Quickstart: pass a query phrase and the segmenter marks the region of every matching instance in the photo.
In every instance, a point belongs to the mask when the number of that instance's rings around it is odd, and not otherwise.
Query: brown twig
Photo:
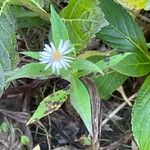
[[[87,78],[84,78],[82,79],[87,86],[88,89],[91,97],[92,114],[92,122],[93,134],[91,142],[91,149],[94,150],[99,150],[100,148],[100,144],[101,128],[101,119],[102,121],[101,113],[102,115],[101,110],[101,103],[96,87],[94,83],[91,79]]]
[[[102,121],[102,126],[105,124],[115,115],[128,103],[126,102],[124,102],[112,112],[108,115],[109,116]],[[130,98],[129,96],[128,101],[130,101],[134,99],[137,95],[137,93],[133,94]]]
[[[127,101],[127,103],[131,108],[132,104],[128,98],[127,97],[124,90],[122,84],[117,90],[122,96],[123,99],[126,103]]]
[[[133,15],[134,15],[140,19],[148,23],[150,23],[150,19],[142,15],[141,14],[134,11],[132,11]]]

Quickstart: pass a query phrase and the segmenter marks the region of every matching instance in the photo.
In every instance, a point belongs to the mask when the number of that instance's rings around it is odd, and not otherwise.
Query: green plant
[[[1,136],[5,136],[8,138],[1,142],[2,145],[4,145],[4,149],[13,147],[15,142],[16,146],[17,148],[17,146],[20,147],[22,146],[20,145],[28,146],[30,142],[30,140],[25,134],[24,136],[22,132],[18,127],[18,125],[14,124],[13,124],[10,122],[5,118],[4,121],[0,125],[0,132]],[[19,139],[20,137],[20,141],[19,143]]]
[[[68,6],[61,11],[59,16],[51,5],[51,15],[44,10],[39,3],[33,0],[26,1],[19,1],[15,0],[11,1],[11,7],[10,2],[5,0],[6,1],[1,2],[0,19],[1,35],[4,35],[4,39],[0,36],[0,90],[1,94],[6,86],[12,81],[19,78],[30,78],[34,79],[36,78],[45,79],[54,74],[63,78],[70,82],[70,88],[68,91],[64,90],[60,90],[51,94],[42,101],[32,117],[31,118],[28,123],[31,123],[43,117],[57,109],[61,106],[61,104],[67,100],[67,96],[70,95],[70,102],[75,109],[80,115],[90,134],[92,135],[91,110],[90,96],[86,86],[81,79],[90,74],[90,78],[94,81],[99,93],[100,97],[107,100],[113,92],[129,77],[138,77],[146,75],[148,76],[139,92],[132,111],[132,127],[134,136],[140,150],[150,150],[150,118],[149,114],[150,100],[149,94],[150,90],[149,84],[150,80],[149,78],[150,68],[150,56],[145,38],[140,28],[131,15],[119,4],[111,0],[86,0],[86,2],[83,0],[70,0]],[[61,40],[70,41],[70,51],[67,57],[73,58],[71,61],[67,60],[67,65],[63,65],[57,64],[51,69],[54,63],[50,64],[45,70],[46,65],[43,63],[39,63],[41,56],[39,52],[34,52],[30,51],[21,53],[32,58],[35,60],[34,62],[23,66],[24,67],[14,69],[16,66],[16,58],[18,58],[18,54],[14,50],[16,42],[15,37],[17,22],[19,28],[24,27],[29,27],[33,25],[41,25],[41,20],[45,20],[44,24],[51,24],[51,30],[52,34],[49,38],[56,48],[58,48]],[[99,52],[83,52],[83,50],[94,36],[101,39],[115,50],[107,56]],[[23,22],[25,18],[29,18],[31,20],[29,24],[24,24]],[[25,6],[34,11],[24,10],[21,6]],[[6,41],[11,41],[9,45],[7,45]],[[61,52],[57,55],[57,60],[61,54]],[[23,10],[21,16],[18,12]],[[17,21],[13,18],[13,14],[16,17]],[[50,47],[46,49],[52,50]],[[98,56],[98,60],[94,59]]]

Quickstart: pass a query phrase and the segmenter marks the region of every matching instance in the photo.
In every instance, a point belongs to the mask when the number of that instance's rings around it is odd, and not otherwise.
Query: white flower
[[[69,63],[73,61],[73,58],[65,55],[67,54],[73,50],[73,48],[70,48],[70,44],[69,40],[64,41],[62,40],[61,40],[58,47],[56,48],[53,42],[50,42],[50,46],[46,44],[45,45],[44,51],[40,52],[40,57],[42,58],[38,59],[42,62],[41,63],[47,64],[47,67],[46,65],[45,70],[49,68],[50,66],[52,69],[53,74],[55,72],[57,72],[59,74],[61,69],[63,68],[67,70],[68,67],[70,67]]]

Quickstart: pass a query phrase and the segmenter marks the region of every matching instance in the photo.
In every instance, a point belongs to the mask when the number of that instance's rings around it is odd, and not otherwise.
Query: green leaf
[[[2,95],[5,86],[5,81],[4,72],[6,71],[10,71],[10,70],[15,68],[18,61],[18,55],[15,51],[16,45],[15,30],[16,32],[16,24],[13,16],[12,15],[8,5],[7,4],[8,0],[6,0],[2,3],[0,3],[0,95]]]
[[[88,60],[82,59],[78,59],[72,62],[74,63],[71,64],[71,68],[73,68],[73,70],[83,70],[93,72],[98,72],[102,74],[104,74],[102,70],[101,70],[99,66],[98,66],[92,62]]]
[[[31,63],[29,64],[23,66],[23,67],[15,69],[15,70],[9,72],[5,72],[5,75],[7,79],[7,83],[8,81],[12,81],[16,79],[23,78],[28,78],[37,79],[35,78],[43,79],[47,79],[52,73],[51,69],[49,69],[45,70],[45,64],[35,63]]]
[[[111,67],[111,68],[120,73],[128,76],[132,76],[137,77],[145,75],[150,72],[150,61],[148,61],[140,57],[133,53],[133,54],[130,55],[126,57],[119,62],[115,65]]]
[[[100,0],[100,6],[105,15],[106,20],[109,22],[109,26],[102,28],[102,30],[96,36],[103,40],[112,47],[124,51],[135,51],[143,57],[145,58],[146,56],[149,60],[150,58],[147,48],[145,39],[143,34],[140,28],[133,19],[122,6],[114,2],[112,1],[114,0]]]
[[[32,123],[42,118],[51,113],[55,111],[67,100],[68,92],[63,90],[58,90],[60,91],[55,92],[52,94],[43,99],[39,105],[37,109],[27,124]]]
[[[45,20],[49,22],[50,20],[49,15],[40,5],[39,3],[34,0],[10,0],[10,3],[14,5],[19,5],[24,6],[36,13],[38,16]]]
[[[8,122],[3,122],[0,126],[0,131],[4,133],[9,133],[9,126]]]
[[[8,6],[7,5],[3,6],[3,4],[0,10],[0,63],[4,71],[10,70],[15,67],[18,60],[18,56],[16,52],[15,53],[16,43],[15,33],[16,29],[16,24],[14,19],[12,15]]]
[[[39,52],[29,51],[24,51],[26,52],[21,52],[21,54],[23,54],[37,60],[39,60],[40,56],[39,57]]]
[[[23,135],[21,137],[21,141],[20,142],[24,145],[28,145],[30,142],[30,140],[27,136]]]
[[[42,7],[44,7],[44,3],[47,3],[43,0],[32,0],[34,1]]]
[[[147,0],[147,2],[145,8],[143,8],[147,11],[150,10],[150,0]]]
[[[55,43],[57,47],[59,44],[61,39],[65,40],[69,40],[68,32],[65,25],[62,21],[61,19],[54,9],[52,5],[51,6],[51,19],[52,33],[53,40]]]
[[[89,135],[88,137],[84,136],[83,137],[82,145],[86,146],[90,146],[91,144],[91,137]]]
[[[86,88],[80,80],[74,76],[72,76],[71,82],[70,99],[71,103],[74,108],[79,114],[84,123],[88,130],[91,135],[92,135],[92,129],[91,114],[91,110],[90,97],[88,92]]]
[[[104,15],[99,6],[97,5],[99,5],[98,1],[94,0],[95,1],[91,0],[69,0],[69,4],[68,5],[61,13],[61,15],[64,21],[69,32],[68,31],[69,37],[70,39],[78,50],[85,47],[90,40],[90,39],[94,37],[96,33],[104,27],[108,25],[108,22],[105,20]]]
[[[104,71],[109,69],[113,67],[113,66],[117,66],[117,64],[123,60],[133,54],[131,53],[126,53],[128,52],[120,54],[119,54],[112,56],[107,57],[102,60],[101,60],[96,63],[97,67],[98,65],[100,69]]]
[[[35,150],[41,150],[39,143],[38,145],[37,145],[32,149]]]
[[[4,87],[5,87],[5,79],[2,67],[1,68],[1,63],[0,66],[0,97],[2,95]]]
[[[21,18],[28,17],[28,18],[32,17],[36,17],[37,15],[33,12],[24,8],[20,6],[12,5],[10,8],[13,15],[17,18]]]
[[[34,0],[30,0],[26,1],[22,0],[16,0],[21,3],[28,8],[36,13],[38,16],[47,21],[49,21],[49,14],[38,4],[40,3],[38,3]]]
[[[98,91],[100,96],[102,99],[107,100],[116,89],[123,84],[123,83],[127,78],[128,77],[115,71],[111,71],[109,72],[103,76],[94,77],[93,80],[94,80]]]
[[[132,76],[136,77],[145,75],[150,72],[150,61],[145,59],[138,56],[134,53],[122,53],[124,54],[113,55],[115,56],[108,57],[96,63],[97,65],[98,66],[99,66],[102,71],[107,70],[111,68],[112,69],[120,73],[128,76]]]
[[[36,17],[24,17],[22,18],[17,18],[17,23],[19,28],[29,28],[34,26],[38,26],[47,25],[50,23],[46,21],[41,19],[42,18]]]
[[[106,52],[94,51],[84,51],[86,52],[82,54],[82,53],[78,55],[78,58],[81,59],[88,59],[97,57],[102,58],[105,56],[110,56],[111,52],[107,51]]]
[[[150,75],[145,81],[140,90],[138,94],[138,96],[133,107],[132,112],[132,126],[133,134],[138,145],[140,150],[150,150]]]
[[[51,23],[42,19],[33,12],[22,7],[16,6],[12,5],[14,6],[11,6],[11,10],[14,17],[15,15],[17,22],[17,24],[19,28],[24,28],[29,27],[42,25],[47,24],[47,25]]]

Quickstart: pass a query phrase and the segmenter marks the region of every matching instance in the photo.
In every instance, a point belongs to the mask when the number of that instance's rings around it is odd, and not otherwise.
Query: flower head
[[[44,51],[40,52],[40,57],[42,57],[38,60],[42,61],[40,62],[48,65],[44,68],[47,69],[50,67],[52,68],[52,72],[54,73],[55,72],[60,73],[60,70],[63,68],[67,70],[68,67],[70,67],[69,63],[73,61],[73,58],[65,55],[67,55],[67,54],[73,50],[73,48],[70,48],[70,44],[69,40],[64,41],[62,40],[61,40],[58,47],[56,48],[53,42],[50,43],[50,46],[46,44],[45,45]]]

